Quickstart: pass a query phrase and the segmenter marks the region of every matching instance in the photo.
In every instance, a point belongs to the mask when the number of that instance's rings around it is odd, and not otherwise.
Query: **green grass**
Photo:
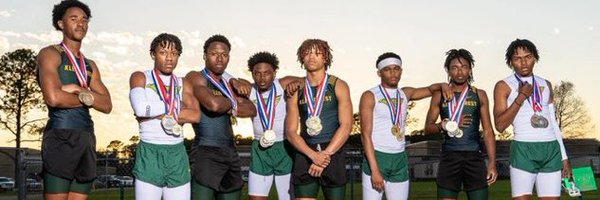
[[[435,181],[414,181],[410,183],[410,199],[429,200],[436,200],[436,186]],[[510,199],[510,180],[500,180],[490,187],[490,200],[503,200]],[[90,195],[88,200],[116,200],[120,199],[120,192],[118,188],[114,188],[112,189],[104,189],[94,190]],[[351,185],[354,190],[354,199],[358,200],[362,199],[361,192],[362,187],[360,182],[352,184],[348,183],[346,190],[346,199],[351,199]],[[584,199],[600,199],[600,191],[589,191],[583,193]],[[130,187],[131,188],[125,188],[124,195],[124,199],[129,200],[134,200],[134,189]],[[277,195],[274,187],[271,191],[269,199],[277,200]],[[11,194],[16,195],[16,192],[6,192],[4,193],[0,193],[0,199],[4,199],[2,197],[10,196]],[[248,199],[247,195],[247,187],[244,187],[242,193],[242,200]],[[561,199],[576,199],[574,198],[569,198],[567,194],[563,193]],[[467,199],[465,194],[461,192],[458,199]],[[318,199],[323,199],[321,193]],[[596,180],[600,183],[600,178]],[[27,198],[30,199],[38,199],[36,198]]]

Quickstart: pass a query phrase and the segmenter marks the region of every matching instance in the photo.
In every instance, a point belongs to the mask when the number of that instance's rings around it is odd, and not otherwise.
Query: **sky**
[[[319,1],[313,0],[288,2],[272,0],[240,1],[202,1],[184,0],[178,1],[134,0],[122,1],[112,0],[87,1],[93,13],[81,52],[97,63],[104,83],[112,94],[113,112],[107,115],[92,111],[99,148],[105,148],[112,139],[128,143],[129,138],[139,133],[128,98],[128,81],[130,73],[151,68],[153,64],[148,52],[151,40],[160,33],[167,32],[179,36],[183,44],[183,52],[175,73],[181,77],[191,70],[203,69],[202,47],[205,40],[213,34],[223,34],[232,42],[232,49],[228,72],[235,76],[252,80],[246,64],[249,57],[259,51],[269,51],[277,54],[280,60],[279,76],[291,75],[304,76],[303,72],[296,60],[296,50],[304,39],[318,38],[328,41],[333,50],[333,64],[329,71],[347,82],[350,88],[354,111],[358,113],[358,105],[361,93],[379,84],[375,66],[376,57],[385,52],[396,52],[403,59],[403,73],[400,86],[420,87],[447,80],[443,65],[446,51],[455,48],[465,48],[473,54],[475,61],[473,85],[488,92],[488,97],[492,99],[494,83],[512,74],[512,70],[505,65],[504,54],[509,43],[517,38],[528,39],[535,43],[541,55],[534,72],[554,83],[564,80],[573,82],[578,96],[585,102],[594,125],[599,126],[600,115],[599,94],[594,87],[600,83],[596,75],[600,73],[600,15],[600,2],[591,0],[571,1],[513,1],[368,1],[346,0]],[[38,52],[43,47],[61,42],[62,34],[53,28],[51,22],[51,9],[59,1],[37,0],[0,0],[0,55],[24,47]],[[422,128],[429,103],[428,99],[419,101],[410,114],[420,119],[411,129]],[[239,120],[239,125],[233,128],[235,132],[249,137],[252,133],[250,120]],[[0,146],[13,146],[14,135],[0,129]],[[194,134],[189,125],[185,125],[185,137],[192,138]],[[600,133],[596,127],[588,136],[600,139]],[[40,142],[22,143],[26,147],[39,148]],[[30,118],[44,117],[46,113],[33,113]]]

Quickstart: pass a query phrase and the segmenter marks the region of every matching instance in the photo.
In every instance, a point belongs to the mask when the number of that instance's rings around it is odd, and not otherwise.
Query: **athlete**
[[[92,187],[92,183],[96,176],[96,142],[94,130],[94,125],[89,112],[89,108],[108,114],[113,109],[109,92],[101,80],[100,72],[95,62],[89,59],[80,51],[83,39],[86,35],[91,12],[87,4],[74,0],[67,0],[55,5],[51,15],[54,28],[62,32],[63,38],[60,44],[48,46],[40,50],[37,58],[38,72],[38,82],[41,88],[44,100],[48,108],[48,121],[43,132],[42,153],[43,162],[44,198],[49,200],[62,199],[68,199],[77,200],[86,199]]]

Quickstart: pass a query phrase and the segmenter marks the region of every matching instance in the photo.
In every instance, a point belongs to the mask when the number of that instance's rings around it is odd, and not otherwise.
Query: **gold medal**
[[[78,94],[78,98],[80,102],[87,106],[92,106],[94,102],[94,98],[92,94],[89,92],[85,90],[83,90]]]
[[[530,120],[531,124],[533,128],[547,128],[549,123],[548,124],[548,120],[545,117],[540,114],[536,112],[537,113],[533,114]]]

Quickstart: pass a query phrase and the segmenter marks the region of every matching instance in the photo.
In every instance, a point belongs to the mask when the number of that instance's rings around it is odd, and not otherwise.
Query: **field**
[[[410,186],[410,199],[427,200],[432,200],[436,199],[436,186],[435,181],[413,181]],[[509,180],[500,180],[490,187],[490,200],[503,200],[510,199],[510,184]],[[116,200],[120,199],[120,191],[118,188],[112,189],[94,190],[90,195],[89,200]],[[355,183],[353,184],[349,183],[346,191],[347,197],[346,199],[361,199],[361,183]],[[583,193],[583,199],[600,199],[600,191],[590,191]],[[124,200],[134,200],[134,191],[132,187],[124,189]],[[15,192],[7,192],[3,193],[0,193],[0,200],[9,199],[15,199]],[[41,195],[37,194],[38,195],[28,195],[28,199],[41,199]],[[273,189],[270,195],[273,200],[277,199],[276,197],[276,193]],[[570,198],[564,192],[561,199],[577,199],[575,198]],[[459,199],[467,199],[465,193],[460,193]],[[242,194],[247,194],[247,189],[245,186]],[[243,195],[242,200],[248,199],[247,196]],[[319,199],[323,199],[321,195]],[[598,178],[596,182],[600,181]],[[355,190],[351,190],[352,187]]]

